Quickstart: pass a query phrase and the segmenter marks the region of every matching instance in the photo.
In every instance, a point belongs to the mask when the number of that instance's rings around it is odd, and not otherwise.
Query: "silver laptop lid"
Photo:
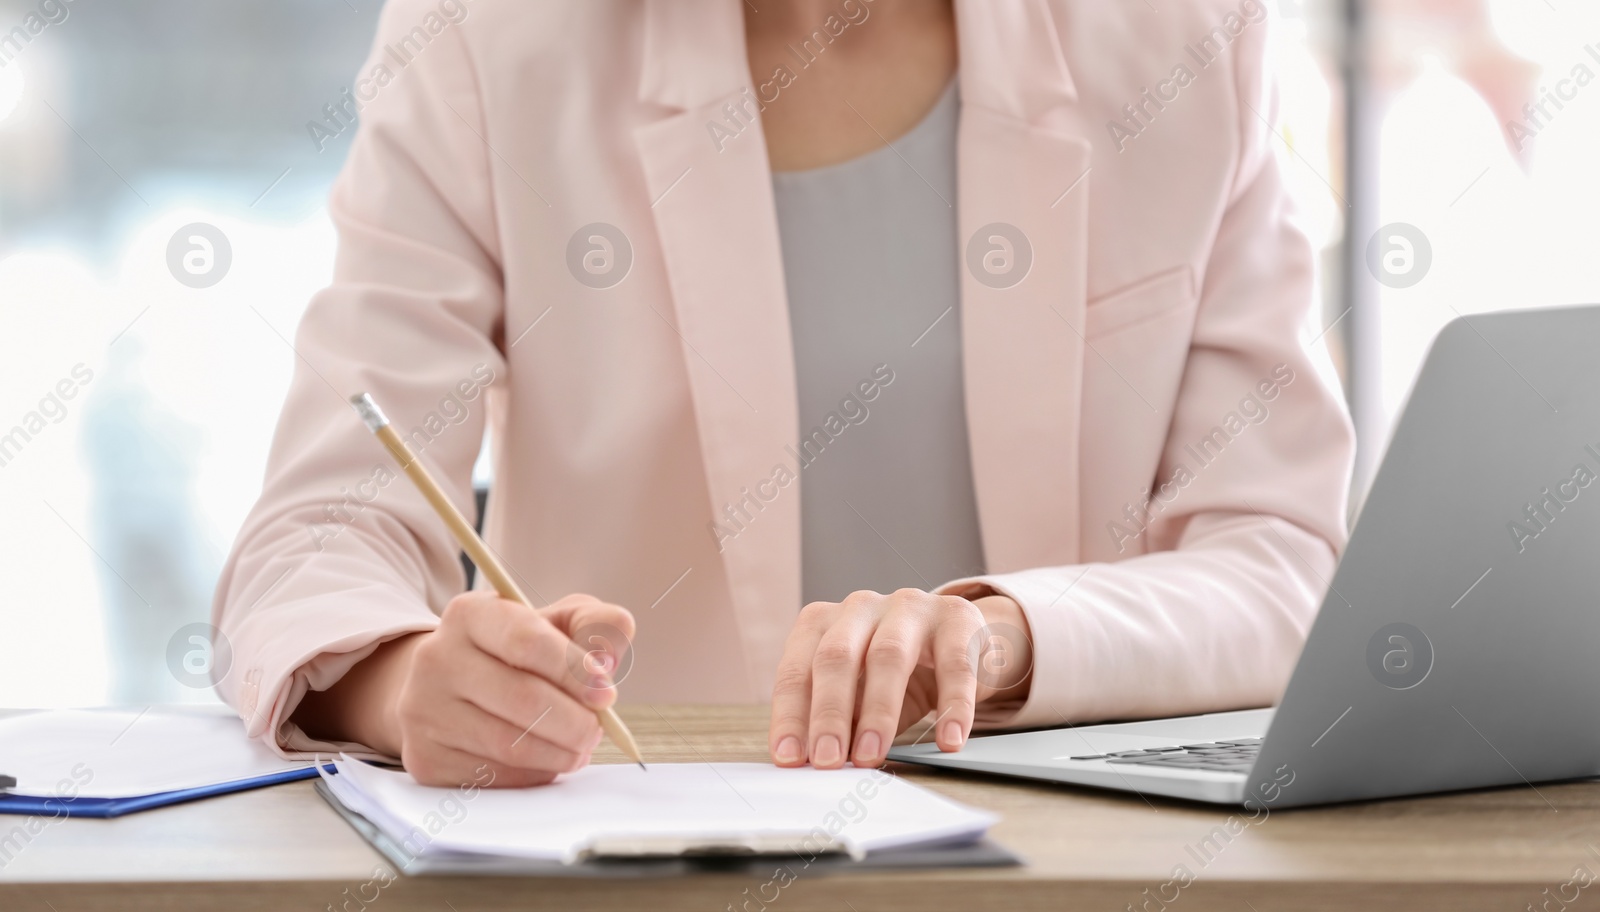
[[[1249,795],[1273,795],[1274,807],[1580,777],[1600,772],[1600,739],[1596,695],[1600,693],[1600,351],[1600,305],[1479,315],[1455,320],[1436,339],[1413,390],[1249,780]]]

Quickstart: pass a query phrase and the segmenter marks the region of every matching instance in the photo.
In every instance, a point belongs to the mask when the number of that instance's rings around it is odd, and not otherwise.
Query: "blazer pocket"
[[[1091,338],[1108,334],[1139,324],[1190,304],[1195,298],[1193,271],[1189,265],[1181,265],[1158,272],[1089,301],[1086,305],[1086,336]]]

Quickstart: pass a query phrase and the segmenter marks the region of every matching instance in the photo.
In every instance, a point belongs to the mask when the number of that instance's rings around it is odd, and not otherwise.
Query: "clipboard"
[[[425,857],[412,855],[359,813],[348,809],[321,780],[313,784],[317,793],[398,872],[408,875],[607,878],[666,878],[705,873],[768,875],[776,868],[787,868],[794,874],[836,874],[854,871],[944,867],[1005,867],[1023,864],[1023,859],[986,837],[975,842],[945,845],[934,844],[905,849],[871,853],[857,860],[842,852],[820,854],[810,858],[790,848],[771,852],[739,851],[732,847],[690,848],[672,855],[623,855],[591,857],[569,864],[554,861],[459,854]]]
[[[0,814],[41,816],[53,819],[70,818],[109,819],[132,813],[226,794],[312,778],[317,775],[317,767],[311,766],[301,769],[287,770],[272,774],[200,787],[118,798],[35,796],[0,794]]]

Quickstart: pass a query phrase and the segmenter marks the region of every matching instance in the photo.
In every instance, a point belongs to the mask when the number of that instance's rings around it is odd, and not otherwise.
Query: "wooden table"
[[[1228,819],[1230,811],[1120,794],[948,774],[897,764],[896,773],[963,802],[1002,814],[993,836],[1029,861],[1011,869],[939,870],[800,876],[765,907],[775,912],[901,910],[1136,910],[1295,912],[1330,909],[1440,909],[1514,912],[1549,901],[1550,912],[1600,907],[1600,847],[1600,799],[1600,782],[1567,783],[1331,808],[1278,811],[1242,832],[1205,866],[1188,849]],[[400,877],[366,904],[353,897],[387,865],[303,782],[104,821],[67,820],[46,829],[0,872],[0,911],[83,912],[90,910],[347,910],[351,912],[489,912],[493,910],[763,910],[757,891],[766,878],[723,874],[651,882]],[[763,761],[767,715],[761,707],[633,707],[622,712],[650,759],[660,761]],[[1596,883],[1579,890],[1573,873],[1581,864]],[[1185,887],[1173,879],[1179,864],[1193,876]],[[0,838],[21,819],[0,817]],[[613,752],[596,758],[604,763],[621,761]]]

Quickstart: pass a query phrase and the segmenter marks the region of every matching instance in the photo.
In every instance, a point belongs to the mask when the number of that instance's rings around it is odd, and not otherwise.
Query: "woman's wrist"
[[[402,742],[397,707],[415,649],[429,633],[420,631],[380,644],[374,652],[350,668],[343,677],[327,690],[307,692],[293,716],[293,720],[307,736],[318,740],[358,743],[377,753],[394,757],[401,756]]]
[[[979,610],[985,621],[985,640],[980,649],[978,675],[980,683],[992,691],[986,695],[980,692],[979,704],[1020,703],[1029,695],[1034,657],[1031,632],[1025,613],[1016,601],[991,589],[988,593],[967,596]]]

